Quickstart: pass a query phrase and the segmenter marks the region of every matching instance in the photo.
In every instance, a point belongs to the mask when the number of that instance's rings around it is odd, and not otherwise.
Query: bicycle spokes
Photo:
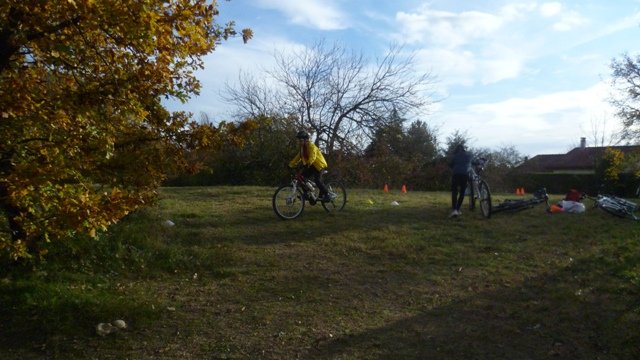
[[[329,181],[326,185],[330,201],[321,203],[324,209],[328,212],[341,211],[344,207],[346,203],[347,198],[346,191],[343,185],[336,181]]]
[[[278,188],[275,192],[272,199],[272,207],[277,216],[283,219],[293,219],[299,217],[303,212],[305,205],[305,201],[300,189],[292,185],[286,185]]]

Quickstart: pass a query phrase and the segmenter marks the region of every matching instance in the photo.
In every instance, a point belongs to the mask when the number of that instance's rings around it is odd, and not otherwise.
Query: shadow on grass
[[[446,210],[431,206],[366,209],[348,207],[340,212],[328,213],[319,205],[307,206],[303,215],[299,218],[291,220],[278,219],[270,207],[262,207],[258,209],[230,211],[218,218],[191,218],[179,217],[175,220],[176,226],[172,231],[180,238],[187,238],[191,243],[201,245],[214,243],[241,243],[253,246],[260,246],[294,242],[304,242],[348,231],[363,231],[372,232],[389,227],[424,227],[441,225],[448,222]],[[469,214],[476,221],[482,220],[475,214]]]
[[[28,282],[20,281],[11,284],[7,283],[0,284],[0,335],[0,359],[86,358],[83,354],[90,347],[89,343],[96,340],[95,326],[101,322],[109,322],[119,319],[152,319],[155,313],[147,303],[115,295],[108,290],[93,290],[71,289],[56,285],[50,285],[36,279]]]
[[[601,259],[591,258],[561,270],[557,273],[530,279],[523,285],[491,291],[477,292],[462,300],[424,311],[416,316],[404,319],[376,329],[336,338],[320,344],[306,355],[316,358],[386,358],[419,359],[634,359],[640,358],[640,304],[637,299],[639,294],[638,289],[623,284],[624,280],[610,276],[611,269],[603,265]],[[624,264],[620,264],[619,269],[635,267],[639,257],[635,257]],[[621,286],[615,294],[610,290],[616,285]]]

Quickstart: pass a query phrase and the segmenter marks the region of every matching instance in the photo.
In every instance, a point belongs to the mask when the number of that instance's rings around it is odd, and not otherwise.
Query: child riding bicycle
[[[302,174],[305,178],[312,178],[320,191],[319,196],[319,200],[323,202],[327,202],[331,201],[326,187],[321,178],[321,171],[327,168],[327,163],[323,155],[317,146],[313,143],[309,141],[309,134],[302,130],[297,132],[296,137],[298,141],[299,151],[297,154],[289,163],[289,168],[295,168],[300,161],[303,165]]]

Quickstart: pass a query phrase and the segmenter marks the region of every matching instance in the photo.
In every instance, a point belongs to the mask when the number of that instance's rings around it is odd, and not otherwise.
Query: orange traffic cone
[[[516,188],[516,192],[515,190],[516,195],[521,195],[520,190],[520,188]]]
[[[401,192],[403,193],[407,193],[407,189],[405,184],[403,184],[401,188]]]
[[[520,189],[520,195],[524,196],[525,194],[525,189],[526,188],[522,187]]]
[[[389,191],[388,186],[389,185],[385,183],[384,186],[383,190],[385,193]]]

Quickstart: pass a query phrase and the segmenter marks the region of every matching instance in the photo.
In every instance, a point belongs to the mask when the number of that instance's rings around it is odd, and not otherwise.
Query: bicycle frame
[[[484,217],[489,218],[491,215],[491,193],[489,189],[489,185],[482,179],[480,175],[484,170],[484,164],[486,163],[486,159],[480,158],[473,161],[471,169],[469,171],[469,206],[470,210],[475,210],[476,200],[479,200],[482,213]]]
[[[497,205],[493,207],[493,212],[508,211],[517,211],[527,209],[544,202],[547,204],[547,208],[549,207],[548,200],[548,196],[546,188],[542,188],[532,194],[534,195],[528,199],[519,199],[515,200],[511,199],[507,199],[503,201]]]
[[[480,175],[484,170],[484,158],[481,162],[477,162],[473,164],[469,172],[469,180],[472,192],[476,197],[479,192],[479,184],[482,179]]]
[[[598,207],[611,214],[620,217],[632,219],[637,221],[640,220],[639,216],[635,215],[635,211],[636,211],[640,208],[637,204],[619,197],[608,195],[598,195],[595,199],[591,198],[594,202],[594,207]]]
[[[301,189],[307,201],[309,201],[310,205],[315,205],[318,199],[317,188],[317,184],[307,184],[312,180],[308,180],[303,176],[301,171],[295,171],[297,172],[293,175],[291,183],[292,187],[291,198],[295,197],[299,187]]]

